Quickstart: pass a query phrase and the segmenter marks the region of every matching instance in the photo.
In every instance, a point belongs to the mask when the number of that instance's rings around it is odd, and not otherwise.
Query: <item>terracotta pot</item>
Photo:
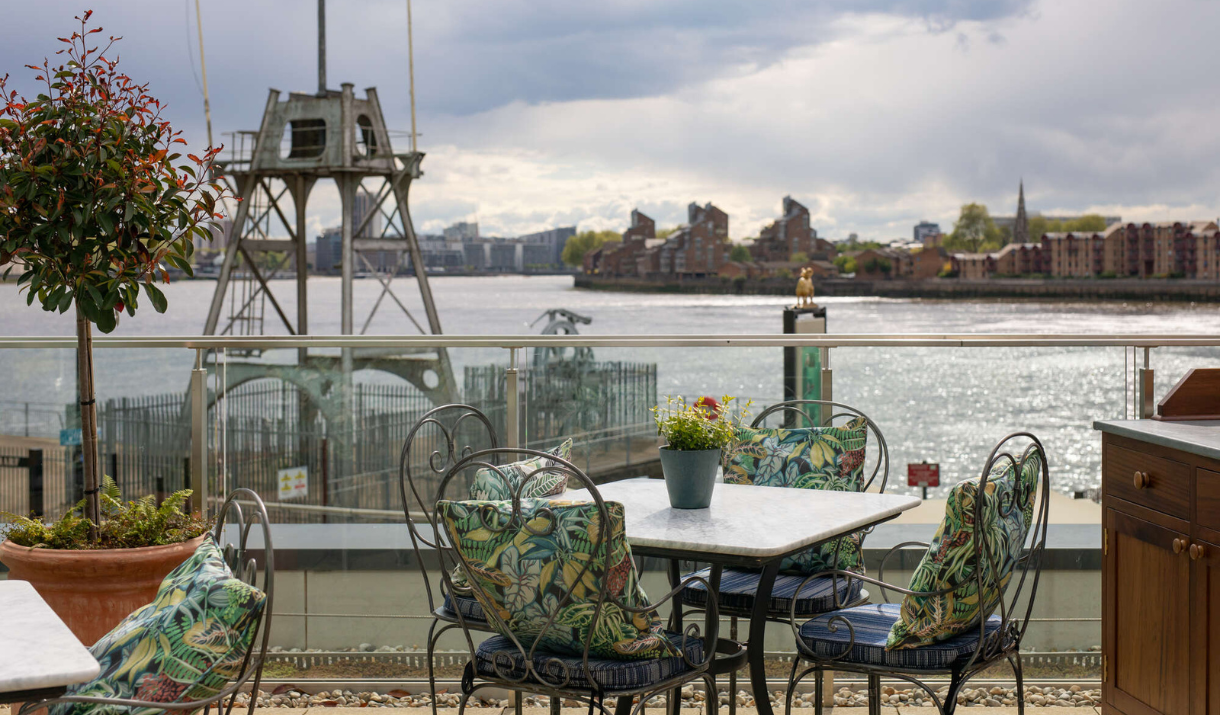
[[[7,540],[0,544],[0,559],[9,569],[8,578],[28,581],[85,646],[91,646],[129,614],[153,600],[161,582],[167,574],[191,555],[205,537],[201,536],[189,541],[171,545],[125,549],[87,550],[59,550],[19,546]]]

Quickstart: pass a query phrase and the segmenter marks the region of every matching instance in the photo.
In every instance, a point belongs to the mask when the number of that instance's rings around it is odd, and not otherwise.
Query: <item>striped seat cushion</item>
[[[756,571],[726,569],[722,572],[718,604],[720,608],[736,611],[750,611],[753,607],[761,574]],[[797,617],[807,617],[835,610],[833,578],[819,578],[807,582],[797,600]],[[776,579],[768,606],[768,614],[786,617],[791,613],[793,597],[806,576],[779,574]],[[707,607],[707,591],[703,584],[696,583],[684,589],[681,597],[684,603],[699,608]],[[845,579],[839,579],[839,605],[851,604],[860,597],[862,582],[857,580],[850,583]],[[688,575],[709,578],[710,568]]]
[[[821,658],[835,658],[839,661],[914,670],[935,670],[946,669],[959,658],[968,657],[979,645],[979,636],[976,628],[947,640],[923,646],[886,651],[885,644],[891,628],[900,616],[900,604],[870,604],[846,609],[813,618],[800,627],[800,637],[805,647]],[[999,629],[1001,621],[999,616],[991,616],[987,622],[987,631],[989,635]],[[832,633],[830,619],[839,615],[851,623],[851,629],[836,620]],[[850,652],[838,658],[850,644]]]
[[[486,617],[481,606],[473,596],[459,594],[454,597],[446,593],[441,607],[436,615],[449,620],[457,620],[454,606],[456,602],[457,609],[466,621],[486,622]]]
[[[601,691],[618,691],[635,689],[662,682],[691,669],[682,656],[675,656],[638,660],[614,660],[589,657],[589,669]],[[509,637],[494,636],[483,641],[476,650],[475,664],[477,673],[484,677],[518,680],[525,676],[524,656]],[[551,686],[595,689],[584,668],[581,657],[538,651],[533,655],[533,668],[542,674],[542,682]],[[685,648],[686,659],[697,665],[704,659],[702,639],[687,637],[684,644],[682,635],[672,632],[665,633],[676,649]],[[493,657],[499,665],[499,674],[493,663]],[[538,678],[531,674],[530,680],[538,683]]]

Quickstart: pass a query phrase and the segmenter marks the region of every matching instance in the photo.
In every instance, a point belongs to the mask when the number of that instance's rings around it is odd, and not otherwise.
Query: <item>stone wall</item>
[[[973,280],[936,278],[927,280],[859,280],[847,279],[815,280],[815,302],[817,296],[870,296],[942,299],[1016,298],[1035,299],[1060,298],[1088,300],[1115,300],[1220,302],[1220,282],[1179,279],[997,279]],[[621,291],[794,296],[796,279],[731,279],[715,277],[693,279],[667,280],[632,277],[615,278],[599,276],[577,275],[574,282],[577,288]]]

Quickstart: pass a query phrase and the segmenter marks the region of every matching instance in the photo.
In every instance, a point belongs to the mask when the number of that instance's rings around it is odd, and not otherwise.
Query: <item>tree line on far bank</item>
[[[984,204],[970,203],[962,206],[952,232],[944,236],[943,245],[946,250],[973,253],[995,251],[1013,241],[1012,227],[996,225]],[[1050,220],[1038,214],[1028,217],[1029,238],[1036,243],[1042,234],[1050,232],[1103,232],[1106,227],[1104,218],[1097,214],[1088,214],[1068,221]],[[567,239],[561,258],[566,265],[581,267],[585,254],[610,242],[621,240],[621,234],[612,230],[594,231],[578,232]],[[752,260],[747,243],[743,240],[732,243],[728,260],[746,262]],[[845,245],[840,243],[840,251],[860,250],[881,247],[883,243],[854,240]],[[835,261],[842,272],[855,272],[854,260],[846,266],[843,262]],[[657,230],[657,238],[666,238],[676,228]]]
[[[996,226],[985,205],[976,203],[964,204],[952,232],[945,236],[943,243],[946,250],[976,253],[998,250],[1013,241],[1012,228]],[[1039,215],[1033,215],[1028,218],[1028,235],[1030,241],[1037,242],[1042,234],[1050,232],[1103,232],[1106,227],[1104,218],[1097,214],[1087,214],[1078,218],[1066,221],[1051,220]]]

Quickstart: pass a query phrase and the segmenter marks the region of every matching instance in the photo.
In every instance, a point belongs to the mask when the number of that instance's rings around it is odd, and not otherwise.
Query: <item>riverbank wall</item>
[[[1199,302],[1220,302],[1220,282],[1179,279],[995,279],[973,280],[938,278],[925,280],[887,280],[823,279],[814,281],[816,296],[872,296],[902,298],[955,299],[1049,299]],[[676,279],[577,275],[574,279],[576,288],[613,291],[742,295],[794,295],[795,279],[769,279],[747,280],[713,277]]]

